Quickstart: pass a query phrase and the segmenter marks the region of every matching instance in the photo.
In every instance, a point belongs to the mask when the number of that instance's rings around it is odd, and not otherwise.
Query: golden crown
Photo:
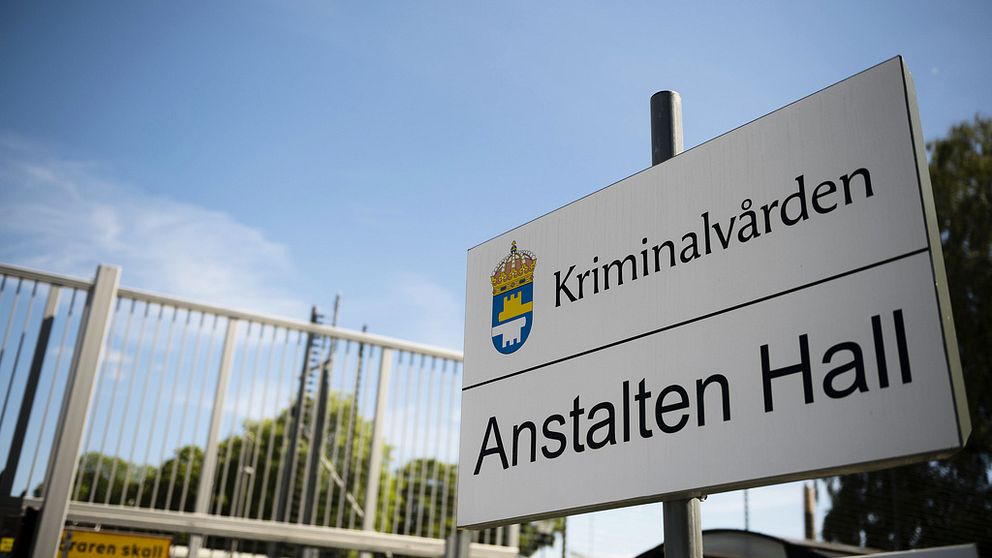
[[[500,261],[494,269],[491,278],[494,296],[532,282],[537,260],[536,256],[530,251],[518,249],[515,240],[511,245],[510,253]]]

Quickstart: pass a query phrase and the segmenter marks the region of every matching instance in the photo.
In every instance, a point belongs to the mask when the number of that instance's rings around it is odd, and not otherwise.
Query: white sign
[[[714,492],[944,455],[962,446],[970,431],[927,169],[911,81],[901,59],[897,57],[469,250],[457,524],[475,527]]]

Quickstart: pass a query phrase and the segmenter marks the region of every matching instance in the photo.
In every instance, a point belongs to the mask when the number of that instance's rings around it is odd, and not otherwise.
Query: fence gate
[[[175,556],[235,551],[268,556],[294,555],[299,548],[347,549],[396,555],[441,556],[453,528],[462,358],[459,352],[303,321],[252,314],[119,287],[119,268],[100,266],[93,282],[0,264],[0,384],[4,401],[0,418],[0,448],[8,448],[0,495],[41,509],[35,558],[54,557],[64,523],[171,534]],[[516,556],[519,532],[516,526],[478,532],[472,556]]]

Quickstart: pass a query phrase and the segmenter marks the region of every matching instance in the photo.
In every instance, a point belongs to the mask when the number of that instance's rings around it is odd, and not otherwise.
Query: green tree
[[[271,520],[277,507],[282,469],[287,466],[289,431],[293,410],[287,407],[271,418],[243,421],[240,430],[219,441],[216,480],[210,513]],[[111,503],[119,503],[124,493],[124,504],[149,508],[193,512],[204,459],[203,449],[192,444],[175,449],[172,455],[156,467],[132,464],[122,459],[93,452],[82,455],[77,477],[79,500],[103,502],[109,494]],[[453,529],[458,465],[431,458],[416,458],[402,464],[394,463],[394,450],[386,444],[379,475],[380,492],[385,491],[385,498],[380,497],[375,527],[380,531],[434,537],[449,535]],[[350,395],[333,392],[328,397],[324,459],[318,473],[319,488],[311,523],[361,527],[371,445],[372,423],[354,412],[354,403]],[[304,486],[306,462],[312,443],[308,435],[300,435],[288,521],[298,522],[305,493],[315,488]],[[553,543],[553,535],[562,530],[563,520],[555,520],[551,536],[540,533],[533,523],[521,526],[520,544],[524,556]],[[217,537],[208,538],[208,545],[224,549],[230,541]],[[304,399],[303,412],[308,418],[314,407],[313,399]],[[496,542],[495,531],[481,534],[481,540]],[[322,552],[321,556],[335,556],[335,552]]]
[[[435,537],[450,534],[454,528],[454,516],[457,475],[457,466],[434,459],[421,459],[410,460],[399,469],[393,478],[391,489],[395,495],[391,500],[390,507],[387,511],[388,530],[392,532],[394,524],[396,533]]]
[[[992,291],[992,119],[977,116],[972,122],[955,125],[946,137],[928,144],[931,176],[961,360],[973,427],[967,446],[950,459],[872,472],[836,477],[825,481],[832,505],[822,524],[825,539],[891,550],[976,542],[981,556],[992,557],[992,400]]]
[[[541,548],[553,545],[556,535],[560,534],[564,534],[565,524],[565,518],[557,518],[540,522],[533,522],[521,524],[520,529],[520,540],[519,545],[521,556],[530,556]]]

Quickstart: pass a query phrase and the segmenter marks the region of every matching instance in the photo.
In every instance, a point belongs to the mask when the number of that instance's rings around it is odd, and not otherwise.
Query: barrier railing
[[[21,458],[11,492],[46,499],[45,465],[67,450],[55,431],[71,398],[93,393],[73,453],[76,468],[67,514],[71,520],[191,534],[190,553],[208,542],[202,536],[279,541],[436,556],[444,546],[418,539],[444,539],[453,531],[461,369],[460,352],[324,325],[233,310],[115,286],[108,308],[102,355],[89,386],[76,386],[64,402],[62,396],[74,373],[70,369],[83,343],[81,314],[91,312],[93,282],[0,265],[0,327],[7,326],[0,341],[0,381],[6,382],[5,400],[17,401],[30,374],[22,359],[33,343],[45,358],[38,379],[38,394],[22,444],[32,459]],[[512,553],[517,544],[517,528],[481,531],[474,552]],[[8,417],[15,414],[5,408],[0,429],[0,442],[10,444]]]

